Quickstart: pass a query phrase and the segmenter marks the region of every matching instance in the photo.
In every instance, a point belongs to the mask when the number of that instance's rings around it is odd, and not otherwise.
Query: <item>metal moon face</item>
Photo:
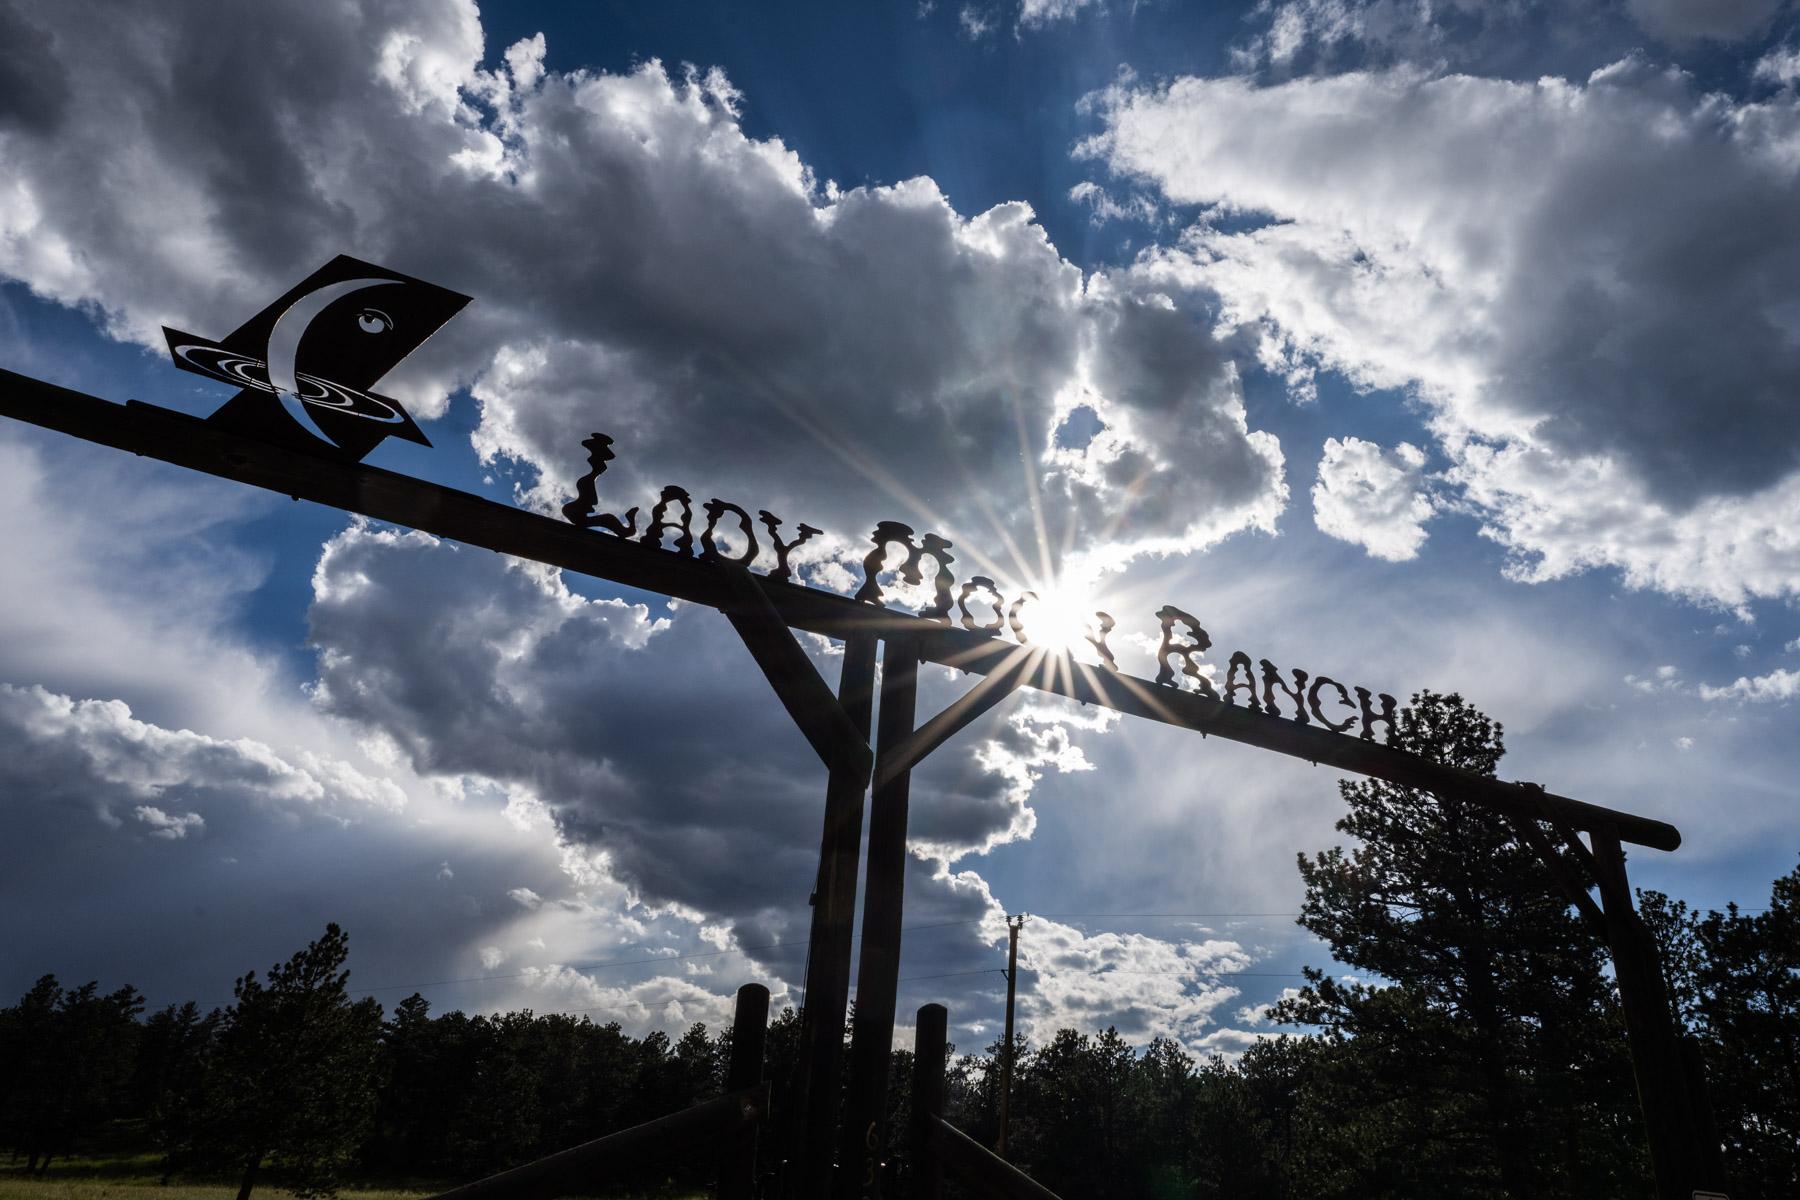
[[[375,393],[372,387],[468,302],[467,296],[345,256],[338,256],[220,342],[165,328],[173,361],[180,368],[238,386],[242,390],[210,418],[240,431],[290,446],[359,459],[387,436],[431,444],[398,402]],[[376,291],[359,306],[353,297]]]
[[[339,444],[325,432],[306,409],[307,405],[316,403],[351,416],[370,416],[356,403],[362,396],[320,381],[322,395],[308,395],[296,376],[295,360],[302,339],[316,318],[330,305],[343,296],[390,281],[364,278],[341,281],[316,289],[292,304],[275,323],[268,342],[267,360],[269,381],[275,388],[285,408],[296,421],[322,440],[334,446]],[[390,408],[388,417],[376,419],[398,420]],[[382,332],[386,327],[376,322],[374,332]],[[359,321],[359,326],[369,333],[369,327]]]

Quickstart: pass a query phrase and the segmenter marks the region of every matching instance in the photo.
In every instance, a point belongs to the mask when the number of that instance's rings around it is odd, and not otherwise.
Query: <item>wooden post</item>
[[[1690,1086],[1665,980],[1653,938],[1634,910],[1619,831],[1607,825],[1590,831],[1591,852],[1600,892],[1637,1088],[1649,1143],[1658,1200],[1689,1200],[1696,1191],[1707,1189],[1723,1194],[1725,1180],[1713,1177],[1707,1164],[1719,1161],[1716,1150],[1709,1156],[1704,1147],[1711,1134],[1703,1128]]]
[[[909,1200],[943,1200],[943,1170],[933,1147],[932,1123],[942,1118],[945,1086],[945,1062],[947,1042],[947,1010],[942,1004],[928,1004],[917,1010],[915,1041],[910,1140],[912,1164],[912,1183]]]
[[[844,1028],[850,973],[867,773],[841,761],[830,771],[813,912],[802,1016],[800,1060],[788,1102],[789,1142],[793,1159],[788,1175],[795,1195],[822,1197],[829,1193],[840,1100]],[[877,638],[871,633],[853,633],[846,638],[837,699],[867,745],[871,722]]]
[[[882,776],[881,761],[912,733],[916,710],[918,644],[910,637],[887,639],[883,650],[875,770],[880,780],[871,793],[864,910],[851,1048],[851,1069],[840,1133],[839,1171],[835,1192],[839,1198],[881,1196],[879,1160],[884,1141],[885,1100],[895,1012],[900,949],[910,771]]]
[[[999,1128],[995,1152],[1002,1158],[1006,1158],[1010,1111],[1010,1094],[1014,1070],[1014,1026],[1018,936],[1025,917],[1021,915],[1008,917],[1009,943],[1009,956],[1007,972],[1007,988],[1001,1070],[1001,1090],[999,1108]]]
[[[738,1093],[754,1087],[763,1081],[769,996],[767,987],[753,983],[743,985],[737,992],[730,1055],[725,1086],[727,1093]],[[758,1123],[747,1120],[736,1129],[726,1145],[721,1168],[718,1194],[721,1200],[754,1200]]]

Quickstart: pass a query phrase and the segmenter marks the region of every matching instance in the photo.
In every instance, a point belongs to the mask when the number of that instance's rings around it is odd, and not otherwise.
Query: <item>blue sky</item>
[[[669,481],[826,528],[806,577],[840,589],[874,519],[941,529],[1010,588],[1043,585],[1029,514],[1036,494],[1065,572],[1117,616],[1124,665],[1144,675],[1159,604],[1198,613],[1219,645],[1392,691],[1459,690],[1508,727],[1507,776],[1676,822],[1684,850],[1633,857],[1634,877],[1703,905],[1760,905],[1797,850],[1791,701],[1799,690],[1800,296],[1794,289],[1800,57],[1783,3],[1455,4],[1296,0],[1250,6],[1102,3],[570,6],[401,0],[325,13],[282,3],[220,17],[198,2],[118,11],[91,36],[62,5],[0,2],[0,365],[105,396],[210,413],[222,389],[168,368],[158,325],[222,334],[334,253],[349,252],[472,294],[475,303],[389,381],[436,445],[383,444],[375,463],[554,512],[595,428],[620,439],[602,494],[622,510]],[[228,998],[232,976],[288,953],[332,919],[351,930],[357,983],[450,1006],[587,1010],[641,1029],[718,1017],[745,978],[796,989],[823,779],[716,616],[389,531],[23,428],[0,429],[0,495],[10,567],[0,587],[0,819],[5,851],[0,988],[20,991],[40,972],[139,984],[156,1000]],[[1026,702],[967,735],[919,774],[902,1009],[944,999],[965,1042],[995,1036],[1003,912],[1029,911],[1027,1029],[1105,1025],[1230,1053],[1267,1029],[1255,1011],[1324,954],[1297,929],[1295,853],[1337,843],[1332,773],[1215,742]],[[929,677],[931,703],[962,685]]]

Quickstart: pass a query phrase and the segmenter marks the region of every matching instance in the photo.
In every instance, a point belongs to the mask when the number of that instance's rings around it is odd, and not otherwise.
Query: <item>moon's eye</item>
[[[394,326],[390,317],[382,311],[371,308],[365,308],[359,312],[357,319],[359,327],[366,333],[374,334],[388,331]]]

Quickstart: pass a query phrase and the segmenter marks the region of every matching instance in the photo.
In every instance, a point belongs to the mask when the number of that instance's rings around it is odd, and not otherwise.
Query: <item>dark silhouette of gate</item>
[[[802,1068],[780,1133],[789,1195],[817,1200],[878,1195],[884,1183],[874,1161],[880,1145],[896,1000],[910,771],[933,751],[1018,689],[1026,687],[1487,807],[1507,817],[1612,954],[1660,1200],[1688,1200],[1695,1190],[1723,1191],[1723,1175],[1698,1056],[1678,1030],[1653,939],[1633,909],[1623,844],[1674,851],[1681,835],[1666,823],[1552,794],[1535,785],[1476,776],[1380,744],[1112,671],[1075,667],[1069,655],[764,576],[726,560],[615,537],[320,451],[293,437],[273,437],[135,402],[122,406],[0,369],[0,415],[212,475],[723,611],[828,772],[803,1015]],[[975,1154],[985,1152],[930,1113],[914,1131],[932,1161],[977,1175],[997,1194],[1042,1195]],[[838,1097],[865,791],[869,794],[867,876],[848,1081],[840,1113]],[[918,667],[929,661],[980,677],[963,696],[921,723],[916,714]],[[835,690],[821,678],[793,629],[842,641],[842,672]],[[881,662],[879,716],[875,710],[877,657]]]

